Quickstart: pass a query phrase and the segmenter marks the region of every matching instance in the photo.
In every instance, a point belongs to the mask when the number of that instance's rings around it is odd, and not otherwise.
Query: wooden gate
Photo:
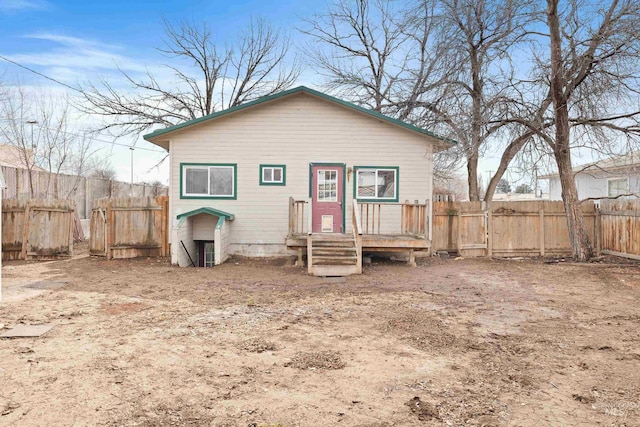
[[[478,212],[464,212],[458,211],[458,253],[464,257],[487,256],[487,221],[486,213],[482,211]]]
[[[57,200],[41,199],[21,200],[11,199],[2,201],[2,260],[32,259],[43,260],[66,258],[72,257],[73,249],[74,202],[67,200]]]
[[[140,257],[160,257],[167,256],[169,252],[168,233],[168,196],[160,196],[156,197],[126,198],[106,198],[94,200],[90,221],[91,233],[89,247],[91,255],[104,256],[108,259],[116,258],[118,259]]]

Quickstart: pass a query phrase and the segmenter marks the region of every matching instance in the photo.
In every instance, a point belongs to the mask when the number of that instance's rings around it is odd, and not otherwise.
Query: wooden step
[[[317,276],[343,276],[361,273],[361,267],[358,263],[359,258],[357,252],[356,242],[353,236],[345,234],[315,234],[310,236],[308,241],[309,247],[309,256],[308,273]]]
[[[313,255],[312,262],[314,266],[319,265],[357,265],[357,256],[319,256]]]
[[[352,240],[312,240],[312,247],[355,247],[355,242],[351,239]]]
[[[312,249],[312,256],[321,256],[325,255],[330,256],[356,256],[357,254],[356,248],[340,247],[316,247]]]
[[[353,275],[361,273],[359,265],[313,265],[313,275],[316,276],[332,277],[345,276]]]

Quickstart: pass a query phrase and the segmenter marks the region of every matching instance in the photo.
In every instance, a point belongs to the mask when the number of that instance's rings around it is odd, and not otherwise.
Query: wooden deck
[[[414,250],[420,251],[423,250],[429,250],[432,243],[423,236],[406,235],[396,234],[363,234],[362,239],[362,248],[364,252],[388,252]],[[286,245],[292,249],[302,249],[306,250],[308,233],[297,233],[291,235],[286,238]],[[327,234],[327,238],[333,234]],[[324,236],[315,234],[314,236]]]
[[[351,233],[312,233],[312,206],[310,200],[296,200],[289,198],[289,233],[285,240],[287,247],[298,251],[298,265],[303,265],[303,253],[306,253],[308,273],[317,276],[341,276],[362,273],[362,253],[373,252],[404,252],[409,254],[409,264],[415,266],[414,252],[431,250],[431,227],[428,201],[423,204],[416,203],[360,203],[354,199],[351,214]],[[398,223],[389,230],[388,221],[381,221],[383,208],[385,212],[395,213]],[[400,231],[397,233],[391,233],[387,231]]]

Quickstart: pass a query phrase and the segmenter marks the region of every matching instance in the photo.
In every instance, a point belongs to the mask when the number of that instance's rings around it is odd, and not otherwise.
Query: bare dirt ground
[[[624,426],[640,425],[640,269],[638,264],[546,264],[539,260],[512,261],[483,259],[453,260],[424,259],[416,269],[394,262],[374,262],[362,276],[352,276],[343,281],[310,277],[300,268],[290,266],[283,260],[233,260],[213,269],[182,269],[154,259],[110,261],[85,256],[74,260],[42,263],[6,263],[3,267],[4,302],[0,305],[0,321],[6,328],[19,324],[55,323],[56,327],[41,338],[0,340],[0,424],[27,426],[61,425],[152,426],[171,425],[258,426],[364,426],[463,425],[486,426],[591,425]]]

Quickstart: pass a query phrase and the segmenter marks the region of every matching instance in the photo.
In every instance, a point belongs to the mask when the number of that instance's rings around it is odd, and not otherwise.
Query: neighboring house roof
[[[4,166],[22,169],[26,169],[25,158],[24,154],[26,155],[29,160],[29,164],[32,165],[31,170],[44,170],[34,165],[34,154],[33,150],[26,150],[26,153],[23,152],[22,148],[9,144],[0,144],[0,166]]]
[[[308,94],[342,106],[387,122],[427,137],[434,138],[443,142],[443,148],[447,148],[457,142],[424,129],[385,115],[380,113],[334,97],[304,86],[300,86],[295,88],[264,97],[224,110],[196,119],[162,129],[156,130],[143,136],[144,139],[162,147],[166,149],[169,148],[160,142],[165,140],[160,137],[179,130],[228,115],[295,94],[302,93]]]
[[[640,168],[640,151],[634,151],[626,154],[576,166],[573,169],[574,173],[577,174],[583,172],[587,173],[588,172],[624,172],[630,169]],[[539,176],[538,179],[545,179],[558,178],[559,176],[557,172]]]

